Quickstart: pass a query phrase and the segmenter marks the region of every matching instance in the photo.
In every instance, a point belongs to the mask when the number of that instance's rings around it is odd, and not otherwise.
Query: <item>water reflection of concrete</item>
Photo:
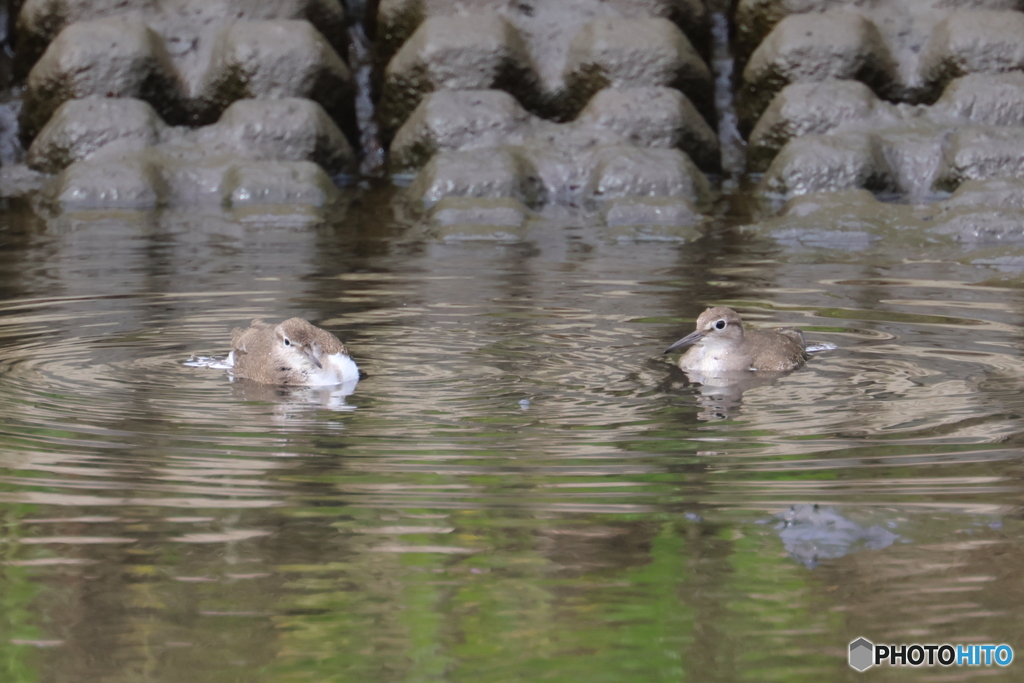
[[[557,571],[561,577],[581,577],[596,572],[621,572],[631,567],[642,566],[652,561],[650,555],[653,538],[659,530],[657,526],[646,522],[599,524],[592,520],[580,525],[551,525],[537,530],[538,549],[552,565],[552,570]]]

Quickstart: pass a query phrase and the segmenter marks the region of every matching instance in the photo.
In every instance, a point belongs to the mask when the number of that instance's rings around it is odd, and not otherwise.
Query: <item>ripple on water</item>
[[[1005,319],[1013,314],[1005,300],[974,308],[983,318],[941,316],[943,305],[930,305],[931,314],[923,318],[913,310],[859,313],[857,309],[844,309],[844,319],[878,320],[884,330],[851,326],[827,335],[838,348],[814,356],[803,369],[776,381],[731,392],[722,388],[700,387],[697,398],[705,418],[720,420],[706,429],[716,436],[708,440],[706,455],[715,456],[716,498],[742,505],[791,505],[813,500],[835,500],[863,506],[898,500],[905,509],[957,509],[968,514],[1001,515],[1021,488],[1014,481],[992,474],[992,468],[1014,469],[1020,451],[1004,445],[1024,428],[1020,388],[1024,382],[1024,363],[1015,349],[1018,330]]]
[[[617,661],[625,638],[647,641],[692,666],[691,612],[719,633],[736,632],[749,652],[812,651],[832,662],[839,637],[828,614],[851,613],[868,600],[915,612],[901,621],[919,627],[923,608],[946,624],[968,624],[962,586],[985,589],[985,548],[1008,549],[991,523],[1019,501],[1020,353],[1012,309],[998,305],[1005,292],[943,288],[986,305],[942,307],[920,278],[798,277],[775,283],[766,273],[777,265],[732,254],[725,270],[688,274],[688,252],[656,253],[633,247],[618,263],[595,249],[551,263],[510,251],[454,250],[405,263],[392,252],[378,260],[394,270],[306,280],[314,300],[273,290],[215,294],[28,299],[0,304],[0,431],[0,500],[9,504],[7,563],[58,595],[56,608],[26,613],[67,615],[62,588],[115,605],[113,618],[94,599],[84,611],[116,658],[141,662],[155,647],[247,642],[232,661],[272,662],[309,674],[309,662],[330,662],[308,678],[327,680],[342,670],[369,679],[410,653],[444,652],[432,672],[475,656],[479,641],[459,650],[446,644],[451,632],[509,644],[514,657],[553,648],[591,655],[593,643],[604,638]],[[339,332],[368,376],[338,410],[326,396],[230,381],[225,370],[183,365],[189,357],[225,354],[231,329],[259,315],[279,320],[282,312],[318,311],[323,327]],[[799,324],[814,343],[835,344],[789,376],[742,386],[696,386],[660,353],[707,303],[733,303],[754,324]],[[372,653],[363,668],[333,654],[341,642]],[[935,610],[936,594],[957,596]],[[735,299],[744,291],[775,300]],[[973,552],[975,567],[954,568]],[[807,645],[812,629],[825,645]],[[816,669],[816,681],[837,677]]]
[[[2,361],[4,432],[16,447],[3,455],[13,489],[0,495],[8,500],[78,506],[130,506],[259,509],[278,506],[339,504],[398,509],[411,506],[443,510],[496,508],[620,514],[653,510],[672,497],[673,486],[658,481],[676,467],[692,467],[710,477],[720,501],[803,502],[807,497],[852,498],[871,487],[857,484],[866,469],[969,465],[1009,456],[993,444],[1020,429],[1020,418],[985,419],[1006,412],[978,384],[1024,375],[1004,324],[954,316],[868,311],[850,307],[803,313],[811,340],[836,347],[815,355],[799,373],[738,388],[689,385],[682,373],[660,358],[665,323],[636,323],[637,310],[594,297],[594,309],[558,305],[552,300],[483,299],[473,303],[446,301],[372,307],[326,323],[370,329],[352,350],[371,374],[355,395],[287,391],[230,380],[222,369],[182,367],[193,353],[224,352],[231,327],[261,311],[224,317],[214,296],[183,322],[139,315],[124,324],[110,310],[113,302],[82,299],[16,302],[0,309],[0,334],[6,333],[8,352]],[[970,473],[940,486],[910,476],[902,490],[922,496],[941,490],[989,493],[993,485]],[[327,477],[296,474],[294,467],[324,457],[344,457],[345,467]],[[665,290],[661,282],[643,284],[617,279],[606,284],[613,298],[625,298],[629,288]],[[984,339],[961,349],[955,329],[987,329]],[[408,295],[408,289],[382,278],[376,285],[384,298]],[[815,475],[826,469],[849,484],[837,487]],[[806,481],[780,484],[773,476],[809,473]],[[213,531],[180,532],[175,538],[219,538]],[[144,311],[154,303],[132,299],[116,303]],[[340,409],[355,405],[364,408],[349,419]]]
[[[145,310],[154,304],[141,299],[128,302],[84,298],[14,302],[0,306],[0,335],[6,352],[0,362],[0,414],[5,446],[0,457],[5,472],[0,501],[62,506],[70,511],[104,508],[164,518],[158,510],[170,508],[259,510],[282,505],[280,488],[271,474],[286,467],[281,457],[295,453],[288,430],[266,428],[277,424],[299,429],[310,409],[309,396],[297,408],[280,400],[263,402],[267,396],[249,396],[221,370],[183,367],[183,360],[205,340],[227,340],[235,317],[204,313],[170,326],[160,319],[138,321],[142,316],[125,315],[129,329],[119,319],[119,305]],[[178,534],[181,542],[209,542],[209,538],[233,539],[239,532],[200,532]],[[65,537],[40,535],[27,543],[67,544]],[[173,522],[172,526],[207,526],[206,517]],[[83,534],[78,542],[102,542],[105,537]],[[320,419],[317,423],[338,426],[334,419]],[[325,400],[345,400],[327,391]],[[216,309],[216,297],[210,297],[210,309]],[[104,526],[98,517],[89,524]]]

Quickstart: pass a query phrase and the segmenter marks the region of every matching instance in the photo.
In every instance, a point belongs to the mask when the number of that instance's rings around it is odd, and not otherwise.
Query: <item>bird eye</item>
[[[721,330],[725,328],[727,323],[724,319],[720,319],[714,325],[716,329]]]
[[[291,344],[290,340],[288,338],[284,338],[284,340],[283,341],[285,346],[290,346]]]

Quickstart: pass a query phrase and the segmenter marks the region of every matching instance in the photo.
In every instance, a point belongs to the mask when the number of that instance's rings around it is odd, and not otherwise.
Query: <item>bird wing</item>
[[[251,340],[255,335],[270,326],[261,319],[257,318],[252,320],[249,328],[233,328],[231,342],[233,351],[237,354],[244,354],[250,351],[247,347],[247,342]]]
[[[806,341],[803,332],[799,328],[777,328],[773,329],[780,334],[787,337],[797,343],[802,347],[806,347]]]
[[[774,372],[787,372],[799,368],[806,359],[806,346],[802,331],[796,328],[775,328],[767,330],[761,330],[753,329],[747,332],[748,338],[759,342],[751,360],[752,369],[757,371]]]

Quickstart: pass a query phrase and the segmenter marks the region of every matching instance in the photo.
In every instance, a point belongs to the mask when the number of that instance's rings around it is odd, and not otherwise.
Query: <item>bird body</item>
[[[232,349],[227,362],[235,376],[266,384],[286,386],[330,386],[359,379],[359,371],[343,343],[333,334],[317,327],[302,318],[291,318],[275,326],[256,318],[247,329],[236,328],[232,335]]]
[[[725,307],[713,307],[704,311],[698,318],[695,331],[668,347],[665,354],[688,344],[694,345],[679,358],[678,364],[681,369],[712,376],[725,373],[746,372],[787,372],[801,367],[807,358],[805,341],[802,332],[795,328],[755,329],[744,329],[740,316],[732,309]]]

